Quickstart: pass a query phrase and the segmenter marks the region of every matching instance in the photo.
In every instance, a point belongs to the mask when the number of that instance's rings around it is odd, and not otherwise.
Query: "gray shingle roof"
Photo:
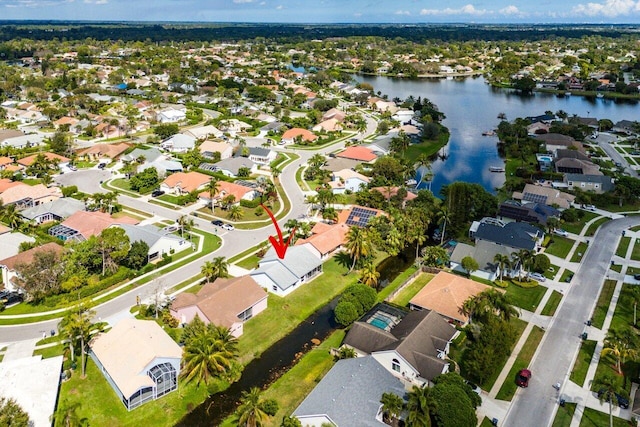
[[[237,175],[240,168],[243,167],[252,168],[255,163],[247,158],[241,157],[233,157],[231,158],[225,159],[215,163],[215,166],[221,169],[227,170],[233,174],[233,175]]]
[[[158,242],[162,237],[177,241],[181,239],[177,236],[171,235],[152,225],[139,226],[127,224],[118,224],[119,227],[123,229],[130,240],[130,242],[141,241],[145,242],[150,248]]]
[[[491,224],[483,223],[480,224],[474,236],[476,240],[485,240],[518,249],[535,250],[536,242],[533,236],[541,235],[542,231],[538,228],[526,223],[515,222],[511,222],[502,227]]]
[[[483,240],[477,242],[476,247],[458,242],[450,257],[450,260],[457,263],[461,263],[462,259],[467,256],[470,256],[478,262],[479,270],[489,272],[495,272],[497,269],[497,264],[494,260],[496,254],[500,254],[510,256],[513,251],[502,245],[496,243]]]
[[[85,209],[85,205],[82,201],[72,198],[61,198],[56,200],[38,205],[21,211],[20,214],[25,218],[31,220],[45,214],[50,213],[60,218],[66,218],[78,211]]]
[[[405,396],[404,388],[400,380],[396,378],[371,356],[339,360],[294,412],[293,415],[300,417],[307,415],[325,415],[340,427],[377,427],[385,425],[375,419],[377,413],[381,405],[380,400],[383,393],[393,393],[401,397]]]
[[[301,278],[318,267],[322,265],[322,261],[304,246],[292,246],[288,248],[284,259],[280,259],[272,246],[261,261],[258,268],[251,273],[251,275],[261,274],[265,274],[273,280],[283,291],[292,286]]]
[[[141,156],[143,156],[146,162],[150,163],[154,161],[164,155],[158,149],[154,148],[149,149],[145,150],[137,148],[121,158],[124,161],[133,161],[137,159]]]

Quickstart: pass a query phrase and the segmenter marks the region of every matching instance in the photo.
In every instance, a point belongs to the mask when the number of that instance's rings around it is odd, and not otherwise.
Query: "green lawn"
[[[294,329],[298,324],[334,297],[341,293],[348,285],[356,282],[358,275],[354,272],[344,277],[349,268],[340,265],[335,257],[323,264],[323,273],[312,281],[301,287],[284,298],[269,294],[268,299],[268,308],[259,315],[244,324],[244,332],[239,341],[240,360],[243,364],[258,356],[271,345]]]
[[[586,251],[588,247],[587,243],[581,242],[575,250],[571,259],[571,262],[579,262],[583,259],[582,258],[586,252]]]
[[[565,403],[564,407],[559,407],[553,422],[552,427],[570,427],[572,418],[576,408],[576,403],[571,403],[567,402],[569,403]]]
[[[640,261],[640,239],[638,239],[637,241],[636,239],[631,255],[631,259],[633,260]]]
[[[581,387],[583,385],[586,378],[587,372],[595,350],[597,342],[590,340],[583,340],[581,344],[577,358],[569,379]]]
[[[86,378],[82,379],[79,371],[74,372],[70,380],[61,383],[59,402],[67,400],[71,403],[80,403],[77,413],[79,417],[86,417],[92,427],[132,426],[159,426],[174,425],[183,415],[203,401],[208,395],[207,387],[202,386],[196,389],[195,384],[179,384],[179,390],[168,394],[157,400],[149,402],[129,412],[91,359],[87,361]]]
[[[634,306],[631,291],[632,289],[637,287],[637,285],[623,284],[620,295],[617,302],[616,307],[610,328],[619,329],[627,328],[633,325],[634,317]],[[636,311],[637,317],[640,317],[640,305]]]
[[[63,354],[65,346],[64,344],[59,344],[54,346],[41,349],[36,349],[33,354],[34,356],[41,355],[43,359],[49,358],[61,355]],[[58,340],[61,338],[57,336]]]
[[[567,280],[571,275],[571,277],[575,274],[572,271],[565,269],[561,277],[560,281],[563,282],[567,282]]]
[[[501,371],[508,358],[508,357],[498,363],[499,367],[489,379],[482,384],[478,385],[484,390],[491,390]],[[513,326],[517,331],[516,338],[514,342],[514,347],[520,338],[528,322],[515,318],[510,321]]]
[[[408,268],[408,269],[401,273],[390,283],[378,293],[377,302],[382,302],[394,291],[408,279],[413,273],[417,271],[417,266],[413,265]]]
[[[484,417],[479,427],[491,427],[493,426],[492,422],[488,417]]]
[[[615,289],[616,284],[616,280],[605,280],[603,285],[593,314],[592,321],[593,326],[597,328],[602,328],[606,315],[609,306]]]
[[[570,223],[566,222],[561,224],[561,228],[569,232],[576,234],[580,234],[584,228],[584,224],[597,217],[598,214],[591,212],[584,212],[583,217],[578,221]]]
[[[511,303],[516,306],[529,311],[535,311],[545,293],[547,288],[541,285],[528,288],[522,287],[511,283],[506,290],[506,294],[510,299]]]
[[[606,217],[604,217],[597,220],[591,224],[585,233],[585,236],[593,236],[599,227],[603,225],[606,222],[610,221],[610,218]]]
[[[579,427],[598,427],[609,426],[608,404],[603,404],[602,407],[603,412],[589,408],[585,408]],[[627,427],[631,426],[630,422],[620,418],[613,416],[613,427]]]
[[[632,238],[628,237],[622,237],[620,242],[616,251],[616,255],[623,258],[626,258],[627,251]]]
[[[401,306],[407,306],[412,298],[434,277],[434,274],[426,273],[422,273],[409,285],[398,294],[391,302]]]
[[[565,259],[573,246],[574,240],[560,236],[553,236],[552,240],[545,250],[545,253]]]
[[[250,270],[258,267],[259,262],[260,258],[256,255],[253,255],[248,257],[241,261],[237,262],[236,263],[237,266],[246,269]]]
[[[545,306],[541,312],[542,315],[550,316],[554,315],[558,306],[562,299],[563,295],[559,292],[554,290],[550,296]]]
[[[266,423],[266,427],[278,427],[284,415],[290,415],[331,368],[336,363],[330,353],[330,349],[339,347],[345,335],[345,330],[337,330],[321,344],[303,356],[300,361],[261,394],[263,399],[275,399],[279,405],[278,413]],[[225,420],[221,426],[237,426],[237,417],[232,416]]]
[[[544,330],[534,325],[526,341],[518,355],[505,381],[496,396],[496,399],[511,401],[517,389],[517,385],[515,383],[515,377],[520,370],[528,367],[531,360],[544,334]]]

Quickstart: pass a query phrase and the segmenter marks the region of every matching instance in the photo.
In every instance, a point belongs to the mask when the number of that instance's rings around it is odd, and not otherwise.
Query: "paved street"
[[[500,425],[504,426],[537,427],[550,425],[557,409],[558,392],[551,386],[558,382],[564,385],[567,380],[581,341],[580,336],[585,329],[585,322],[592,314],[602,285],[609,270],[610,263],[618,244],[622,230],[640,224],[640,218],[630,217],[609,221],[600,228],[594,237],[574,277],[570,288],[558,310],[554,319],[549,325],[546,333],[530,365],[533,375],[528,388],[518,390],[505,419]]]

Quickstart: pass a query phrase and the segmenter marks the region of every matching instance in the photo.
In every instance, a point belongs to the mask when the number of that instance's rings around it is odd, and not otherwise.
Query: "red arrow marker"
[[[278,241],[273,236],[269,236],[269,240],[276,251],[277,254],[280,259],[284,259],[286,251],[295,232],[295,227],[291,232],[286,242],[285,242],[280,228],[274,216],[270,210],[265,206],[261,203],[260,205],[267,213],[271,219],[276,229],[278,236]]]

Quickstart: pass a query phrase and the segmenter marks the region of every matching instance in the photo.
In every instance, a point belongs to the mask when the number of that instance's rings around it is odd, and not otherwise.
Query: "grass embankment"
[[[544,330],[536,326],[532,328],[532,329],[526,341],[518,355],[503,384],[496,396],[497,399],[510,401],[517,390],[517,386],[515,383],[515,378],[518,372],[522,369],[528,368],[530,362],[544,334]]]
[[[580,386],[583,386],[596,346],[597,342],[590,340],[583,340],[580,347],[577,358],[570,375],[570,380]]]
[[[552,427],[570,427],[572,418],[576,408],[577,404],[575,403],[565,403],[564,407],[559,407],[553,422]]]
[[[555,313],[562,299],[563,295],[558,291],[554,290],[550,296],[544,308],[542,309],[541,314],[547,316],[551,316],[555,315]]]
[[[422,273],[410,284],[403,289],[391,302],[392,302],[400,306],[407,306],[409,302],[434,276],[434,274],[426,273]]]
[[[592,325],[597,328],[601,329],[603,325],[615,288],[616,284],[616,280],[605,280],[600,293],[592,318]]]

